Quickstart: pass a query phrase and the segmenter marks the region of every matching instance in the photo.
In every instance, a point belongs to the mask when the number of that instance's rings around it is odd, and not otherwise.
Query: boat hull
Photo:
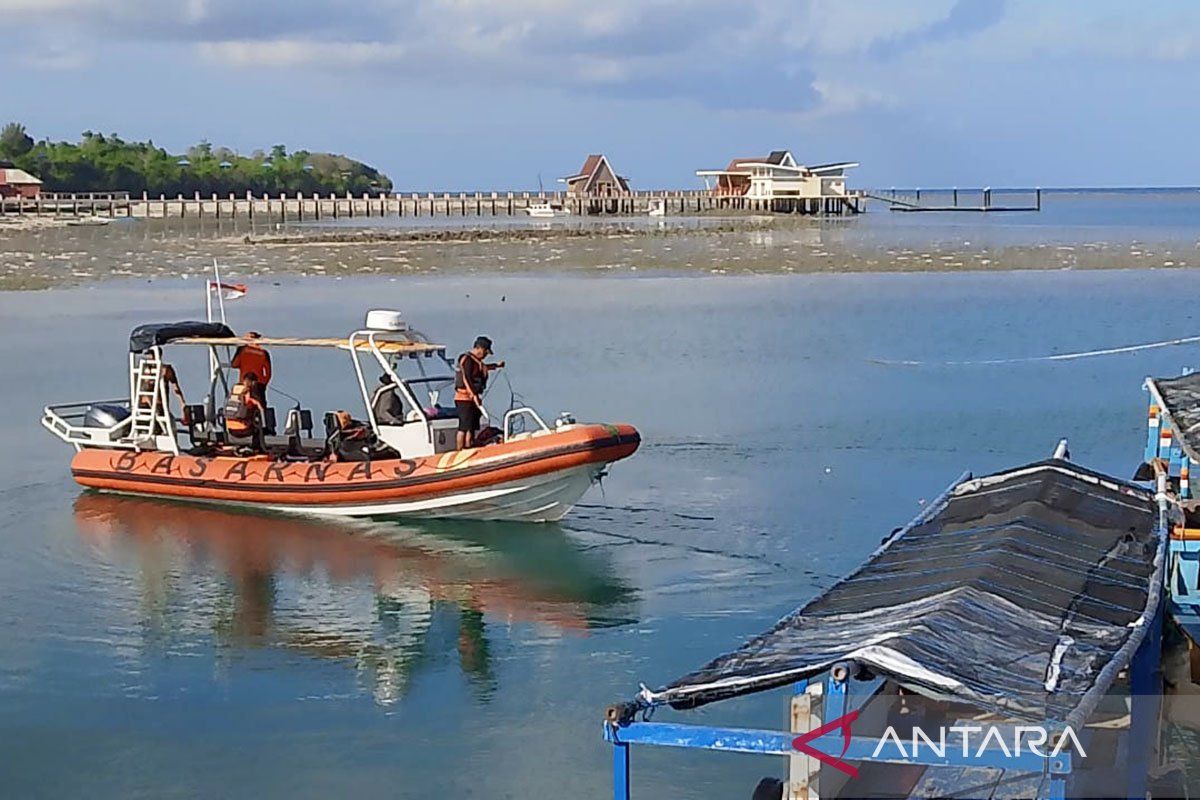
[[[78,452],[72,462],[72,474],[80,485],[103,491],[250,507],[293,513],[340,516],[393,516],[545,521],[555,521],[566,514],[608,464],[632,454],[641,442],[637,431],[630,425],[581,425],[515,442],[413,459],[391,459],[368,462],[281,462],[262,457],[211,457],[87,448]]]

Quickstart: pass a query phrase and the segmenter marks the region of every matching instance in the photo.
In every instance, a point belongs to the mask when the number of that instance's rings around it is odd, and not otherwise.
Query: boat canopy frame
[[[151,323],[138,326],[131,332],[129,352],[130,390],[128,402],[131,411],[137,407],[139,375],[144,365],[163,364],[163,349],[169,346],[205,347],[209,351],[210,375],[204,405],[206,418],[212,424],[231,389],[232,354],[241,345],[268,348],[322,348],[349,354],[368,426],[383,441],[399,449],[398,445],[423,447],[420,441],[396,433],[397,425],[383,425],[374,413],[373,394],[360,357],[367,353],[389,377],[406,406],[420,417],[405,421],[405,425],[421,423],[425,429],[424,441],[434,450],[432,427],[435,421],[410,385],[409,380],[454,379],[454,366],[447,356],[447,347],[430,341],[416,330],[397,331],[369,328],[359,329],[344,337],[277,337],[236,335],[224,322]],[[42,426],[77,449],[90,446],[137,450],[162,449],[179,454],[177,421],[171,413],[166,396],[166,386],[155,384],[155,410],[161,435],[137,438],[126,419],[106,430],[83,425],[89,407],[102,404],[121,405],[124,400],[53,404],[44,408]],[[533,407],[510,407],[502,417],[501,438],[506,442],[518,434],[517,421],[525,418],[533,422],[535,434],[553,431]],[[431,358],[446,365],[450,373],[444,376],[430,374],[425,365]],[[401,376],[399,366],[403,361],[412,361],[419,371],[420,378]]]
[[[428,376],[424,363],[429,359],[436,359],[450,367],[446,346],[429,341],[417,331],[391,331],[364,327],[343,337],[188,336],[172,340],[169,344],[203,346],[210,349],[212,370],[208,400],[211,415],[216,406],[219,386],[227,395],[230,389],[228,372],[231,368],[230,353],[236,347],[251,345],[266,348],[315,348],[341,351],[349,355],[366,421],[372,432],[383,439],[388,438],[373,409],[372,392],[360,357],[368,353],[381,369],[392,378],[395,389],[420,416],[420,421],[427,429],[432,420],[408,384],[409,379],[401,375],[397,367],[401,360],[413,360],[423,378]],[[220,350],[224,350],[225,358],[221,358]]]

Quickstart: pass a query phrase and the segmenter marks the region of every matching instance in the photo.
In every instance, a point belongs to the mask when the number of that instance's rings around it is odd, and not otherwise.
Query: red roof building
[[[0,198],[13,197],[20,197],[26,199],[36,199],[40,193],[42,181],[21,169],[6,167],[0,169]]]

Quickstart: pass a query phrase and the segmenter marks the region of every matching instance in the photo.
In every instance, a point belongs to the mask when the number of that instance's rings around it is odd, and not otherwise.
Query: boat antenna
[[[539,171],[538,176],[539,194],[544,194],[544,188],[541,174]]]

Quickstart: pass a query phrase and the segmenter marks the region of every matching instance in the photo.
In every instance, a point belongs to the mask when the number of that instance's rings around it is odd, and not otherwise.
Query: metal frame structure
[[[359,329],[343,338],[320,339],[234,338],[185,337],[167,344],[205,346],[209,351],[210,377],[205,403],[207,420],[213,421],[230,390],[231,350],[238,345],[255,344],[265,347],[318,347],[348,351],[369,427],[384,442],[411,456],[430,455],[453,448],[456,419],[430,417],[409,382],[433,379],[453,381],[453,367],[441,345],[432,344],[417,332]],[[104,402],[114,405],[128,405],[131,417],[106,430],[81,424],[89,408],[101,401],[49,405],[43,410],[42,425],[78,450],[84,447],[105,447],[135,450],[157,450],[179,454],[178,427],[167,402],[167,386],[161,379],[163,346],[154,346],[143,352],[129,354],[129,398]],[[376,418],[371,392],[360,356],[368,352],[381,369],[392,378],[395,389],[415,416],[402,425],[385,425]],[[554,431],[534,409],[527,407],[510,408],[503,417],[501,436],[505,442],[526,434],[516,431],[516,421],[525,417],[534,423],[533,436]],[[424,359],[436,356],[451,369],[448,375],[431,375],[425,368]],[[406,359],[416,363],[420,377],[402,377],[398,366]],[[440,444],[435,434],[449,432],[448,444]],[[143,392],[143,382],[153,379],[151,388]]]

